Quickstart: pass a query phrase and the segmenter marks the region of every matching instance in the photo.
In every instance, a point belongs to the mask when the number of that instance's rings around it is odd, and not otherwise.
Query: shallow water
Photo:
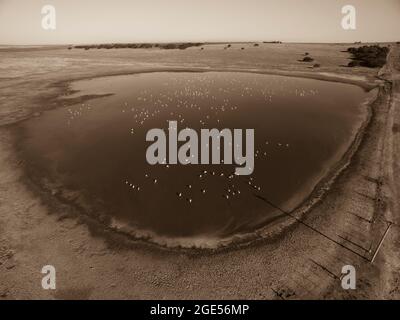
[[[72,88],[81,91],[76,95],[114,93],[114,95],[65,108],[49,111],[22,124],[24,135],[20,146],[29,162],[29,168],[44,183],[64,198],[77,203],[89,213],[116,227],[140,237],[147,237],[156,242],[194,245],[212,239],[216,240],[250,232],[282,216],[281,212],[256,196],[261,196],[286,211],[291,211],[309,195],[318,182],[343,155],[349,146],[366,115],[365,107],[361,105],[368,95],[359,87],[344,84],[297,78],[246,73],[210,72],[205,73],[165,72],[100,78],[75,82]],[[231,176],[236,165],[149,165],[146,161],[146,149],[150,144],[145,139],[148,130],[154,128],[168,129],[168,120],[178,120],[178,130],[188,127],[199,132],[201,128],[230,128],[255,129],[255,170],[251,176]]]

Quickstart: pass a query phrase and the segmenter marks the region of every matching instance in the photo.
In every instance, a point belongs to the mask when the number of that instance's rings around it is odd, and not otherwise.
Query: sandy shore
[[[256,49],[250,45],[244,51],[234,48],[225,52],[222,45],[207,46],[204,51],[194,47],[183,51],[143,50],[68,50],[64,48],[20,50],[0,50],[2,75],[0,87],[0,165],[0,299],[39,298],[249,298],[260,299],[307,298],[400,298],[400,261],[395,249],[399,246],[397,194],[400,182],[394,178],[399,171],[399,100],[399,45],[392,48],[388,65],[377,74],[377,70],[345,67],[349,58],[344,45],[311,45],[265,44]],[[59,202],[53,195],[42,193],[25,178],[23,168],[25,164],[15,152],[14,125],[45,110],[66,105],[66,101],[58,98],[60,94],[68,93],[68,83],[74,80],[105,75],[164,70],[189,69],[198,71],[213,70],[247,71],[287,75],[351,83],[367,88],[380,86],[378,98],[372,106],[372,116],[358,147],[347,166],[321,201],[298,222],[292,224],[278,235],[242,248],[215,253],[203,253],[171,251],[130,241],[124,237],[105,230],[75,214],[73,208]],[[350,292],[342,290],[340,284],[341,267],[346,264],[353,264],[358,272],[358,290]],[[41,289],[41,267],[52,263],[57,269],[58,290],[50,292]],[[321,66],[318,70],[298,61],[305,52],[309,52]],[[371,261],[382,237],[387,229],[388,222],[393,223],[373,263]]]

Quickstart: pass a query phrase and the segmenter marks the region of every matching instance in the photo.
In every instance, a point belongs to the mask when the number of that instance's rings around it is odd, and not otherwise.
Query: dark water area
[[[260,196],[287,211],[293,210],[308,197],[316,185],[341,158],[352,142],[358,129],[366,117],[366,107],[361,105],[369,95],[360,88],[352,85],[289,77],[243,73],[213,72],[201,73],[179,72],[153,73],[108,77],[79,81],[73,84],[73,89],[80,90],[77,95],[114,93],[114,95],[47,112],[22,124],[21,152],[27,160],[30,170],[56,194],[83,207],[90,215],[101,218],[103,222],[139,237],[163,244],[190,246],[214,246],[222,239],[251,232],[281,217],[282,213],[259,198]],[[146,133],[152,128],[160,128],[168,132],[168,121],[177,120],[179,130],[189,127],[200,133],[201,128],[255,129],[255,169],[251,176],[232,176],[236,165],[149,165],[146,160],[146,149],[151,143],[146,141]]]

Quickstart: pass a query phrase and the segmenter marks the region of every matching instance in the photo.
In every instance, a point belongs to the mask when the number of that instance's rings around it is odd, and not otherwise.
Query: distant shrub
[[[173,49],[177,49],[177,46],[179,45],[175,44],[166,44],[161,47],[161,48],[169,50]]]
[[[313,67],[315,68],[319,68],[321,65],[317,63],[318,64],[314,64]]]
[[[383,67],[386,63],[387,55],[389,51],[389,47],[381,47],[378,45],[373,45],[371,46],[363,46],[358,48],[350,47],[347,51],[353,55],[352,60],[348,65],[350,67],[360,66],[364,67],[373,68]]]
[[[246,48],[242,47],[241,50],[244,50]]]
[[[141,48],[148,49],[153,47],[153,44],[140,44],[138,48]]]
[[[309,53],[307,52],[303,55],[308,56],[309,56]]]
[[[305,62],[313,62],[314,60],[314,59],[308,56],[304,57],[302,61]]]
[[[258,47],[259,45],[260,44],[256,43],[255,42],[254,47]]]
[[[231,44],[229,44],[228,43],[227,48],[231,48]]]

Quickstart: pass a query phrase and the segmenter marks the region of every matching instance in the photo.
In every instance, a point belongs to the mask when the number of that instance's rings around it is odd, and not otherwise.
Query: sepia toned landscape
[[[131,45],[0,46],[0,299],[400,299],[399,216],[400,45],[395,43],[330,44],[265,42],[249,42]],[[252,176],[234,177],[229,166],[151,166],[145,162],[146,130],[156,127],[167,128],[167,120],[178,120],[179,128],[255,128],[255,170]],[[57,268],[57,290],[42,290],[40,271],[45,264]],[[357,269],[357,289],[346,291],[341,286],[342,268],[350,264]]]

